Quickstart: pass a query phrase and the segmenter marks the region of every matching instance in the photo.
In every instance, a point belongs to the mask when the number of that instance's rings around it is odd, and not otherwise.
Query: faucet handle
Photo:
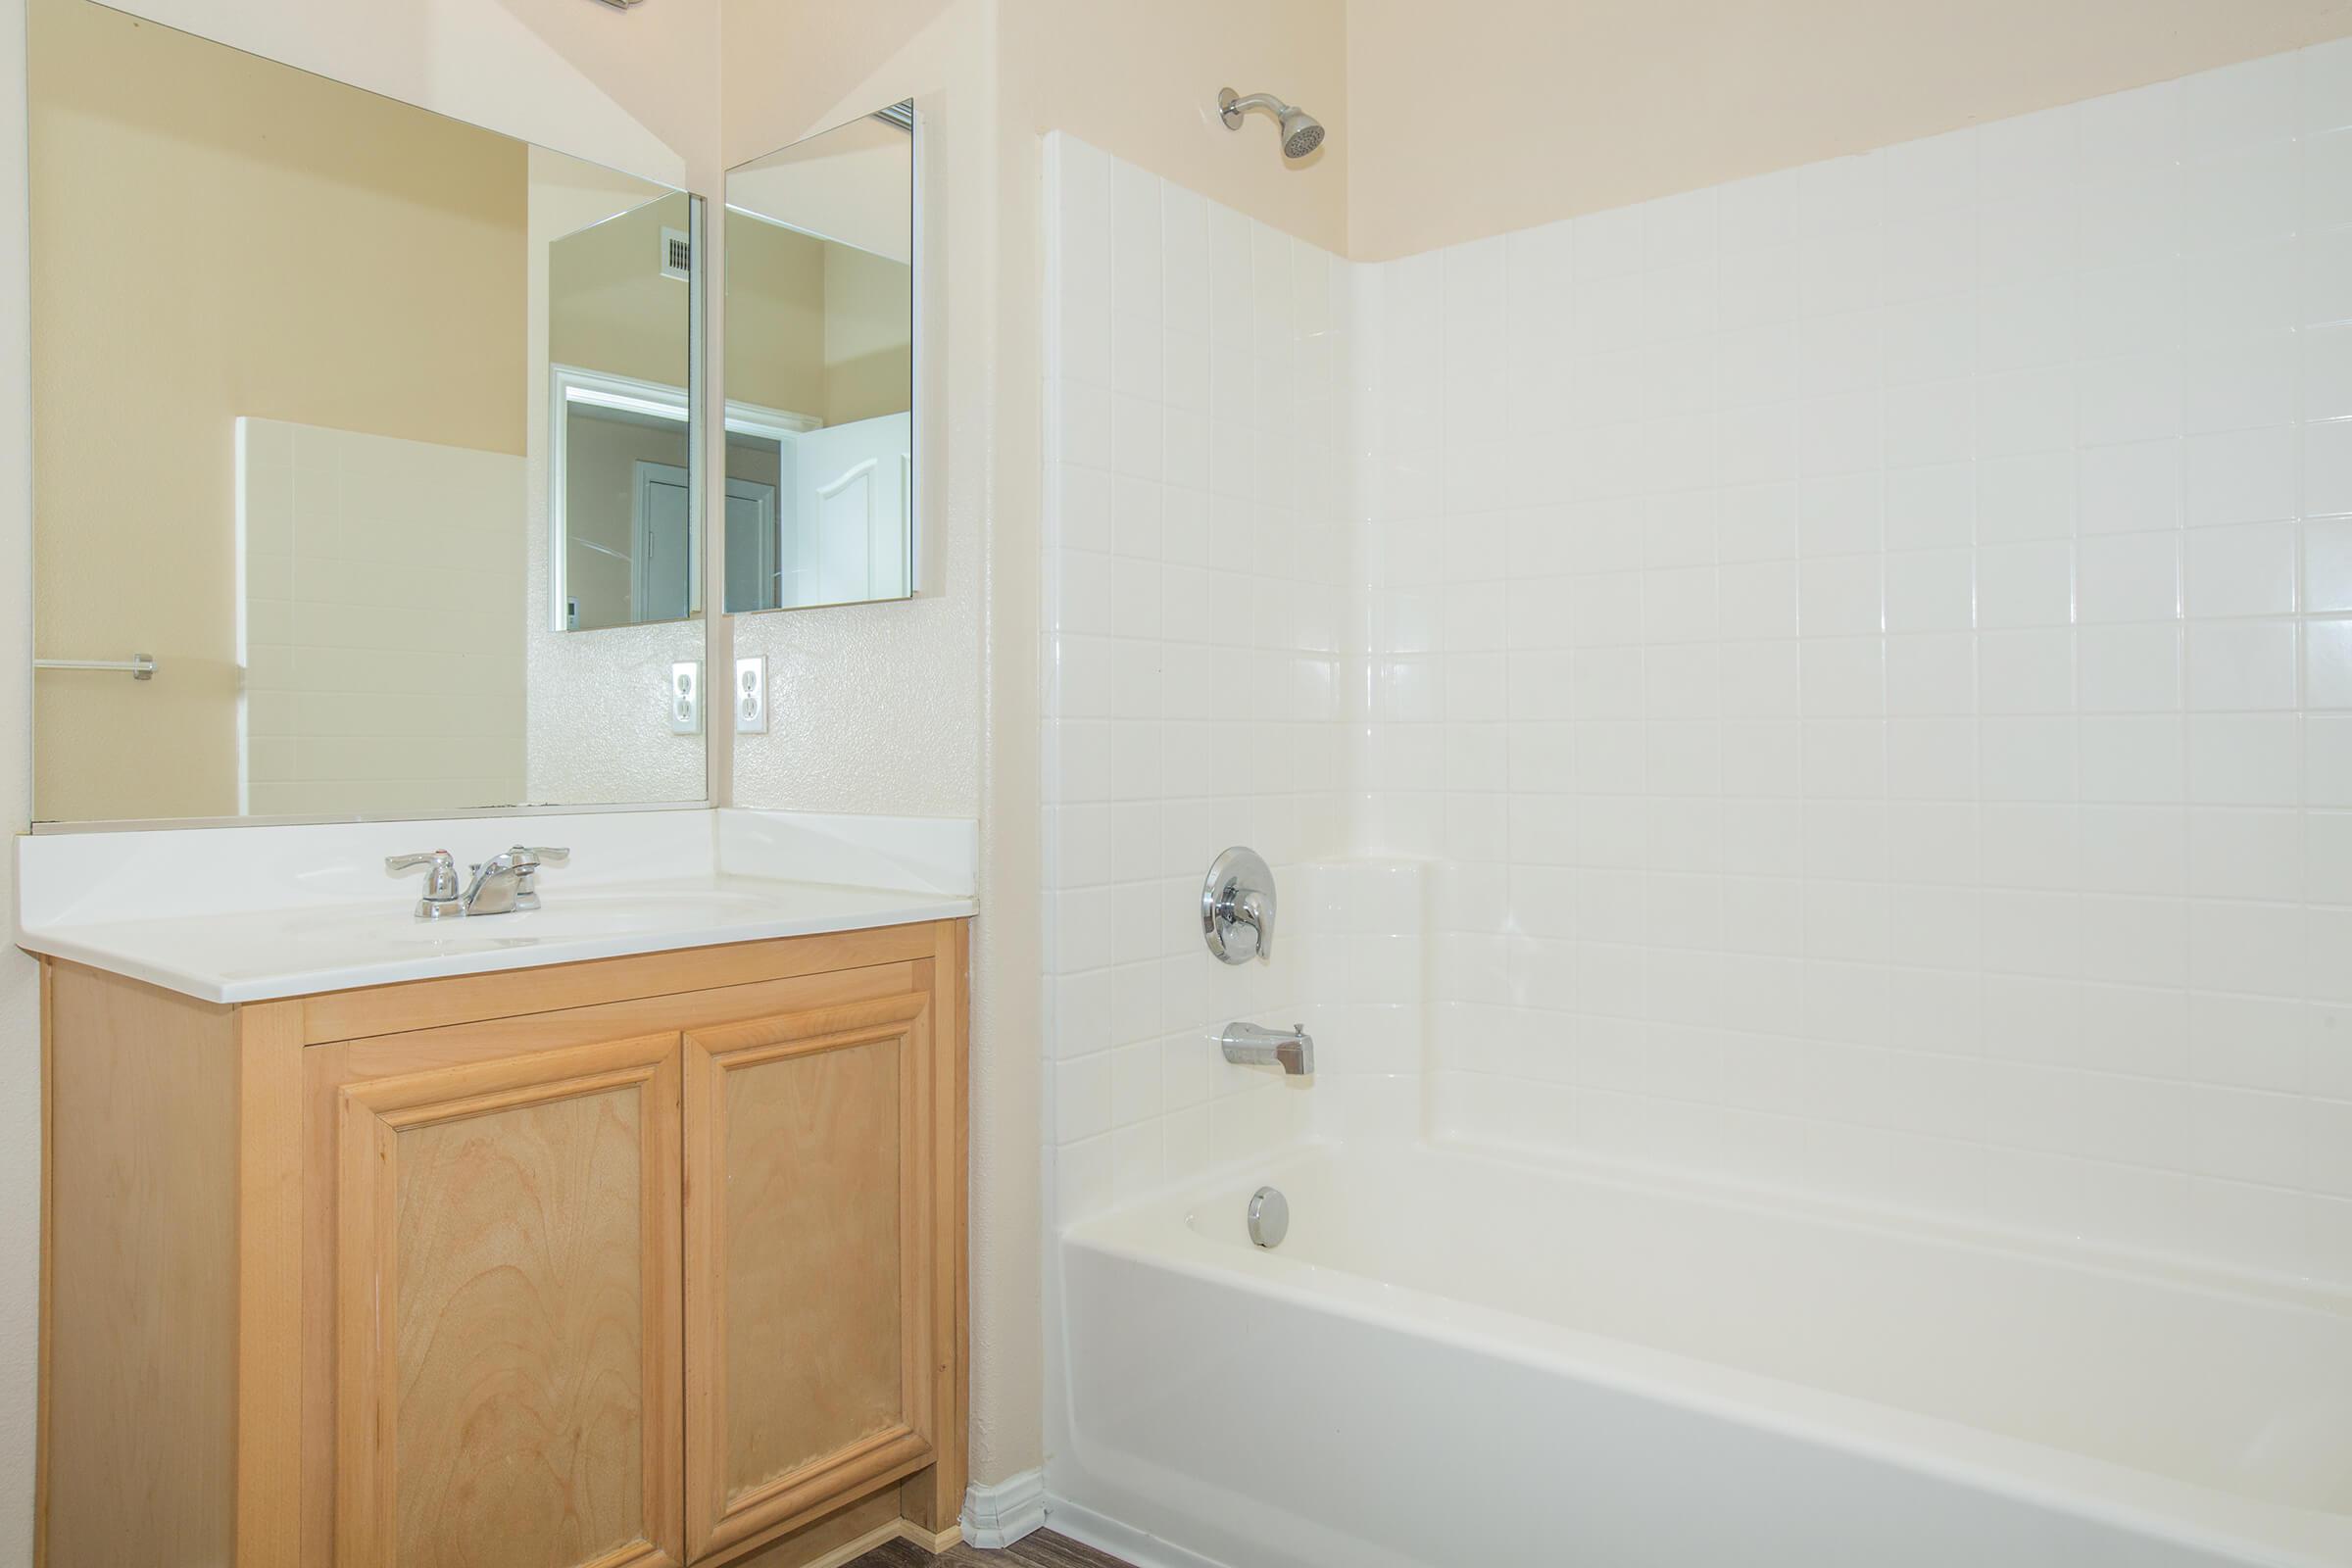
[[[425,890],[415,909],[416,918],[429,920],[463,912],[463,906],[453,858],[448,850],[388,857],[384,862],[387,874],[397,874],[421,868],[426,870]]]
[[[1202,934],[1211,953],[1225,963],[1238,966],[1254,958],[1270,961],[1276,910],[1276,899],[1273,872],[1261,857],[1246,847],[1235,846],[1221,853],[1212,864],[1203,885],[1201,897]]]
[[[535,884],[535,875],[542,866],[559,866],[568,863],[569,848],[547,846],[535,847],[518,844],[509,849],[508,856],[515,864],[517,872],[514,908],[518,911],[530,911],[543,907]]]
[[[423,867],[431,867],[433,880],[437,880],[445,873],[454,880],[454,860],[449,851],[442,849],[428,852],[388,857],[384,862],[387,873],[396,874]]]

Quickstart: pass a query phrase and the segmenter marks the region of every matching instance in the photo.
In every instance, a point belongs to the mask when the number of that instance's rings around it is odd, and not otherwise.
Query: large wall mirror
[[[79,0],[30,0],[28,42],[35,540],[35,817],[43,822],[256,816],[397,816],[497,807],[702,801],[706,742],[672,710],[673,665],[701,661],[694,340],[696,201],[685,194]]]
[[[736,612],[906,598],[914,591],[913,285],[918,240],[914,219],[915,122],[911,104],[901,103],[730,170],[725,176],[726,610]]]

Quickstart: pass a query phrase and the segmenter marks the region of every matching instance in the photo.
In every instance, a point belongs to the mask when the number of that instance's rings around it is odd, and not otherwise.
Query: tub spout
[[[1239,1020],[1228,1025],[1219,1038],[1226,1060],[1240,1064],[1279,1065],[1287,1076],[1312,1075],[1314,1068],[1313,1039],[1301,1028],[1295,1025],[1289,1030],[1270,1029]]]

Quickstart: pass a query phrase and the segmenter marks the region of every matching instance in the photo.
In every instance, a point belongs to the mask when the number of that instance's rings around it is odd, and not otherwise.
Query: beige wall
[[[1470,0],[1434,7],[1424,0],[1348,0],[1347,46],[1352,147],[1346,248],[1357,260],[1382,260],[2135,86],[2352,32],[2352,0]]]
[[[518,143],[77,0],[35,0],[31,17],[32,230],[63,239],[34,257],[34,374],[43,391],[33,464],[38,508],[34,615],[41,654],[55,658],[157,657],[158,676],[138,684],[110,674],[50,672],[36,683],[36,814],[55,819],[224,815],[237,811],[233,419],[244,415],[516,454],[522,450],[522,148]]]
[[[719,0],[664,0],[619,22],[582,9],[582,0],[409,0],[405,4],[371,5],[349,0],[121,0],[119,9],[498,131],[667,184],[703,191],[714,188],[717,105],[710,86],[714,74]]]
[[[644,190],[638,196],[645,204],[554,241],[549,256],[548,352],[555,363],[680,388],[686,385],[691,348],[689,282],[662,274],[662,231],[689,229],[688,198]]]
[[[825,423],[838,424],[907,411],[911,376],[910,270],[906,264],[835,243],[824,246],[823,368]]]
[[[1346,248],[1349,172],[1357,156],[1346,47],[1348,17],[1344,0],[1191,0],[1179,5],[1103,3],[1100,0],[1003,0],[1004,96],[1008,121],[1031,132],[1065,129],[1094,146],[1330,250]],[[1330,133],[1322,149],[1294,164],[1280,156],[1277,123],[1264,114],[1251,114],[1238,132],[1223,127],[1214,100],[1223,85],[1244,94],[1266,91],[1311,112]],[[1433,24],[1451,25],[1453,6],[1417,9]]]
[[[905,265],[731,210],[726,214],[728,260],[726,399],[809,416],[831,424],[906,411],[910,380],[909,270]]]
[[[913,142],[900,127],[865,115],[728,171],[726,194],[729,205],[784,221],[812,234],[906,263],[912,254],[912,214],[906,194],[912,187]]]
[[[737,211],[725,215],[727,356],[726,399],[821,417],[824,404],[825,245],[815,238]]]
[[[37,965],[22,951],[0,947],[0,1563],[30,1562],[33,1489],[40,1223],[41,1139]],[[0,823],[17,832],[27,824],[31,809],[30,727],[31,590],[29,355],[25,228],[0,223]],[[24,0],[0,0],[0,212],[23,213],[27,202],[24,60]],[[0,901],[15,908],[14,856],[0,859]]]

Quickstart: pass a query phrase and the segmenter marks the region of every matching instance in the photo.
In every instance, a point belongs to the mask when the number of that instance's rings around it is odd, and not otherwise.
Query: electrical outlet
[[[668,726],[673,735],[695,735],[701,733],[704,699],[702,688],[702,665],[697,660],[673,662],[669,706]]]
[[[734,731],[744,734],[764,734],[768,728],[764,655],[737,658],[735,687],[731,695],[735,711]]]

